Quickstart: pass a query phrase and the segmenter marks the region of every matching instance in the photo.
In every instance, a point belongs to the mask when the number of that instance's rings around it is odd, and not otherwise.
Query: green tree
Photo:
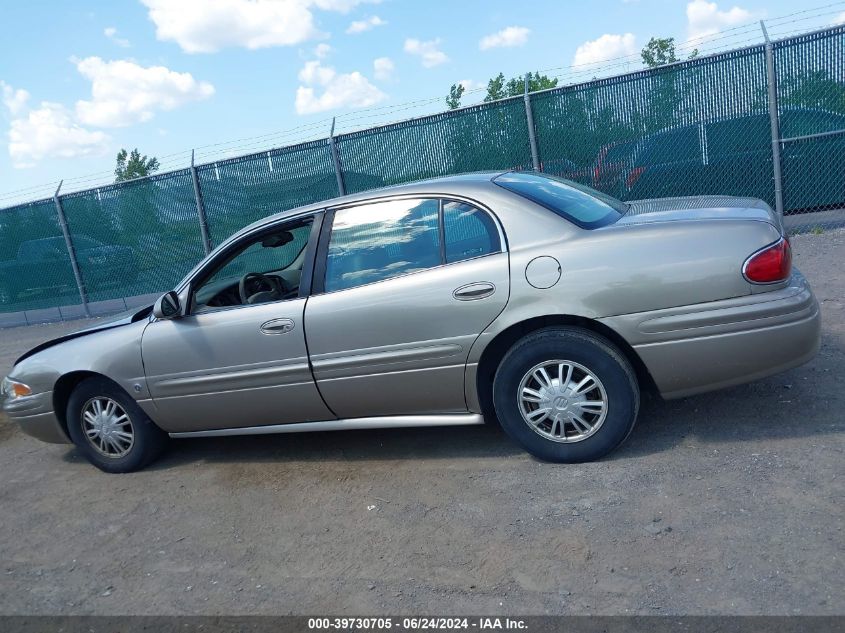
[[[540,75],[538,71],[533,73],[528,73],[528,91],[533,92],[553,88],[557,86],[558,80],[555,78],[551,78],[545,75]],[[506,85],[507,96],[516,96],[524,93],[525,76],[520,77],[515,77],[509,80]]]
[[[524,94],[525,76],[519,76],[506,80],[502,72],[489,80],[487,84],[487,90],[483,101],[488,102]],[[534,92],[557,87],[558,82],[557,78],[551,78],[538,72],[528,73],[528,92]],[[461,99],[465,93],[465,87],[460,84],[453,84],[446,99],[448,109],[455,109],[461,106]]]
[[[485,102],[493,101],[504,98],[508,96],[505,90],[505,79],[504,74],[500,72],[497,76],[489,80],[487,86],[487,92],[483,100]]]
[[[158,159],[153,157],[142,156],[137,148],[128,153],[126,149],[122,149],[118,152],[116,160],[115,177],[115,182],[121,182],[151,175],[159,169],[160,165]]]
[[[484,98],[485,102],[516,96],[523,94],[525,89],[525,76],[520,76],[514,77],[506,81],[503,73],[500,73],[496,76],[488,81],[487,92]],[[558,82],[557,78],[551,78],[538,72],[528,73],[528,91],[533,92],[556,87]]]
[[[451,110],[461,107],[461,99],[465,91],[465,87],[461,84],[453,84],[450,88],[449,94],[446,99],[447,108]]]
[[[652,37],[647,44],[641,51],[641,57],[645,66],[652,68],[680,61],[676,54],[675,39],[671,37],[669,38],[660,38]],[[699,54],[698,49],[694,49],[690,54],[688,59],[695,59]]]

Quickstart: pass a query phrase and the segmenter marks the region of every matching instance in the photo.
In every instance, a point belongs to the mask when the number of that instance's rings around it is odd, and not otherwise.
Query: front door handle
[[[288,333],[294,329],[294,321],[288,318],[280,318],[267,321],[260,326],[260,333],[271,335]]]
[[[466,301],[482,299],[490,296],[495,293],[495,285],[488,282],[475,282],[457,288],[453,293],[454,298],[461,301]]]

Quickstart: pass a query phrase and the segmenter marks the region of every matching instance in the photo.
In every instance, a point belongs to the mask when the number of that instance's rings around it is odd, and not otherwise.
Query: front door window
[[[309,219],[294,224],[289,224],[264,233],[242,244],[202,280],[194,292],[193,312],[203,312],[220,308],[278,301],[298,297],[300,280],[305,258],[305,251],[313,222]]]

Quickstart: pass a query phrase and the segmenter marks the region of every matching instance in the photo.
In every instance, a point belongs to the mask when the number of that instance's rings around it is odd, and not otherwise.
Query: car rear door
[[[509,267],[504,236],[496,219],[490,213],[467,201],[418,197],[374,201],[331,211],[326,216],[315,268],[315,288],[305,308],[305,328],[314,375],[321,395],[339,418],[465,412],[464,377],[467,355],[474,340],[503,310],[509,295]]]

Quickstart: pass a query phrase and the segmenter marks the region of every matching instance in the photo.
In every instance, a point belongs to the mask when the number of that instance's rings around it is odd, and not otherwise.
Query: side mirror
[[[181,306],[179,297],[175,291],[169,291],[156,301],[153,308],[153,315],[158,319],[172,319],[181,315]]]

